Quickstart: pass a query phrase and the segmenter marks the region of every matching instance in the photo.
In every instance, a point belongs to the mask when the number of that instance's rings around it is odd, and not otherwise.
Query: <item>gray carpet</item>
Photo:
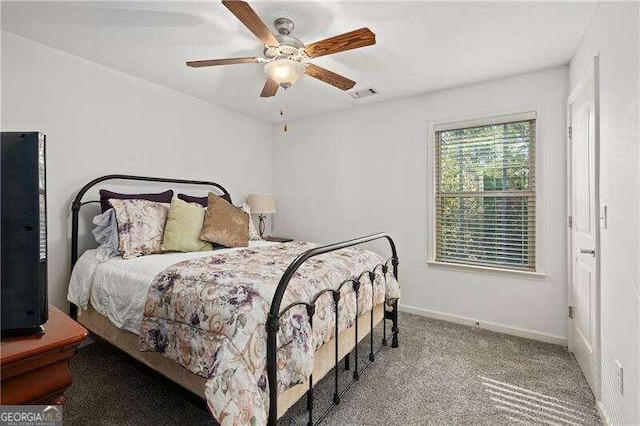
[[[594,398],[572,355],[563,347],[403,313],[400,317],[400,348],[385,348],[334,410],[326,417],[325,424],[396,424],[403,425],[426,424],[503,424],[507,423],[568,424],[599,424]],[[79,425],[160,425],[213,424],[202,402],[154,375],[111,346],[98,342],[82,348],[72,362],[74,382],[66,394],[65,423]],[[316,387],[316,415],[320,415],[329,403],[333,390],[333,373]],[[306,420],[306,401],[300,401],[281,420],[281,424],[304,424]],[[363,365],[369,344],[366,338],[360,347]],[[351,374],[340,367],[341,380],[346,384]]]

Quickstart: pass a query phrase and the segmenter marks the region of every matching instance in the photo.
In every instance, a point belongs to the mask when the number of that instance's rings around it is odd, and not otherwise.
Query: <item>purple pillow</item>
[[[192,196],[184,194],[178,193],[177,197],[182,200],[189,203],[195,203],[199,204],[204,207],[208,207],[208,196],[199,197],[197,196]],[[229,195],[223,195],[219,196],[221,197],[230,203],[231,203],[231,199]]]
[[[174,193],[171,189],[161,193],[149,194],[123,194],[114,192],[107,190],[99,190],[101,208],[103,213],[112,207],[108,200],[111,199],[139,199],[162,203],[170,203]]]

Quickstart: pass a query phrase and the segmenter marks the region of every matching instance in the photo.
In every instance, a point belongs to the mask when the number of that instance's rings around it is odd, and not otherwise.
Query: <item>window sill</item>
[[[444,269],[455,270],[474,273],[503,276],[510,276],[525,279],[525,278],[541,280],[545,279],[548,275],[545,273],[514,270],[482,266],[435,261],[426,261],[427,265],[430,267],[434,267]]]

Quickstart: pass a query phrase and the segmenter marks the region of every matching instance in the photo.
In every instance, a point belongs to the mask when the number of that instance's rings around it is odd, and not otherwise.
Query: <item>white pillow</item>
[[[246,202],[239,207],[246,213],[249,214],[249,240],[261,240],[260,236],[254,225],[251,214],[250,207]]]

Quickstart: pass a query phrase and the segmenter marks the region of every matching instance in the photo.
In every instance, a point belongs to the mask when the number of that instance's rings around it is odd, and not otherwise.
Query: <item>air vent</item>
[[[375,95],[379,94],[378,90],[372,87],[369,88],[351,92],[349,93],[354,99],[358,99]]]

